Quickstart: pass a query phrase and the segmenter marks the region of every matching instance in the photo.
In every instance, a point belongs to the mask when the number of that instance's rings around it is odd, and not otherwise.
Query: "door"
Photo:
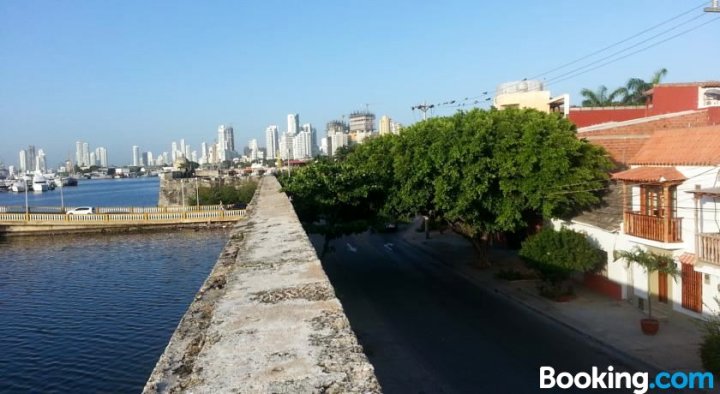
[[[682,307],[686,309],[701,313],[702,311],[702,274],[693,270],[693,266],[689,264],[682,264]]]
[[[659,302],[664,303],[668,303],[668,274],[659,272],[658,275],[658,296]]]

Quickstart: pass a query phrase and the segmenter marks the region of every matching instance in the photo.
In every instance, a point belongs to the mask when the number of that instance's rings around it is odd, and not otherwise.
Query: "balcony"
[[[697,243],[698,259],[710,263],[717,265],[720,265],[720,234],[716,233],[706,233],[702,234],[699,234],[697,238]]]
[[[667,243],[675,243],[682,242],[682,231],[681,224],[682,218],[667,218],[625,211],[624,214],[624,230],[626,234],[646,239]]]

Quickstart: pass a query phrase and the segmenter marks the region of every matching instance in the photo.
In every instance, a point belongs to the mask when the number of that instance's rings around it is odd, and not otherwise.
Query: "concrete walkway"
[[[676,312],[670,312],[670,317],[661,320],[660,330],[656,336],[646,336],[640,330],[640,320],[644,315],[640,310],[626,301],[618,301],[580,286],[576,286],[577,298],[569,302],[559,303],[540,296],[536,290],[537,280],[509,281],[495,278],[496,273],[503,268],[521,267],[522,263],[515,252],[503,250],[493,250],[490,257],[494,267],[481,269],[476,266],[476,253],[470,244],[459,235],[449,232],[442,234],[432,231],[430,239],[425,239],[424,233],[416,232],[419,221],[401,235],[406,241],[421,248],[438,262],[480,286],[491,289],[583,335],[610,351],[615,353],[639,370],[648,371],[669,370],[697,371],[702,369],[697,347],[701,341],[702,331],[699,321]]]

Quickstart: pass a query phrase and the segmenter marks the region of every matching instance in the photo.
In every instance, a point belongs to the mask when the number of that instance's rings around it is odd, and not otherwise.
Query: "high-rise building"
[[[21,150],[20,152],[19,150],[19,170],[21,174],[25,174],[28,170],[27,152],[25,150]]]
[[[83,143],[80,141],[76,141],[76,151],[75,156],[76,154],[76,160],[75,164],[80,167],[84,167],[82,149]]]
[[[403,127],[403,126],[401,123],[397,122],[392,122],[391,125],[391,132],[394,134],[399,134]]]
[[[45,173],[47,172],[46,157],[44,153],[43,149],[39,149],[37,153],[36,160],[35,171],[38,171],[44,174]]]
[[[375,115],[367,111],[356,111],[351,114],[349,120],[349,125],[350,133],[364,132],[365,133],[374,132],[374,127]]]
[[[251,161],[255,161],[258,160],[258,156],[259,149],[257,141],[257,139],[251,139],[249,142],[248,146],[250,151],[249,157]]]
[[[89,148],[89,144],[85,142],[84,141],[82,145],[83,165],[87,167],[91,165],[90,161]]]
[[[209,163],[208,158],[208,150],[207,143],[202,141],[201,145],[201,149],[199,161],[200,164],[205,164]]]
[[[278,140],[278,129],[276,125],[271,125],[266,128],[266,150],[267,154],[266,158],[270,160],[274,160],[278,151],[279,147]]]
[[[171,144],[171,154],[172,162],[174,163],[177,158],[178,147],[176,142],[174,140]]]
[[[185,141],[184,139],[180,139],[180,143],[179,148],[180,149],[181,155],[187,157],[186,152],[186,146]]]
[[[287,122],[288,126],[287,133],[292,135],[293,136],[298,133],[299,127],[299,114],[288,114],[287,118]]]
[[[280,138],[278,151],[282,160],[287,160],[293,158],[294,137],[285,132]]]
[[[132,148],[133,162],[133,166],[141,166],[141,160],[142,160],[139,146],[133,146]]]
[[[191,151],[190,154],[191,161],[196,162],[198,162],[198,155],[197,151]]]
[[[96,147],[96,157],[99,162],[100,167],[108,167],[107,151],[106,148],[102,147],[98,147],[97,149]]]
[[[348,145],[348,134],[344,133],[334,133],[329,136],[330,140],[330,150],[329,155],[334,156],[338,148],[344,147]]]
[[[162,164],[164,164],[166,165],[171,163],[170,158],[170,156],[168,152],[163,152],[162,159]]]
[[[392,121],[387,115],[383,115],[380,120],[379,131],[380,134],[382,135],[391,133],[391,125]]]
[[[144,163],[144,165],[148,166],[152,166],[154,163],[154,156],[151,151],[148,151],[146,155],[146,159]]]
[[[218,138],[216,154],[217,154],[217,162],[220,162],[232,159],[235,149],[234,142],[234,132],[233,128],[228,126],[220,125],[218,129]]]
[[[89,165],[92,166],[96,166],[97,164],[97,157],[95,152],[90,152],[89,159]]]

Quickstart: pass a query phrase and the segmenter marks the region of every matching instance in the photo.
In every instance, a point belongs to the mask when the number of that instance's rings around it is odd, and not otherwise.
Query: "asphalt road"
[[[593,365],[605,371],[610,364],[617,370],[630,370],[619,359],[590,343],[584,338],[544,317],[479,286],[456,274],[439,260],[402,239],[398,234],[366,234],[333,240],[333,250],[323,258],[323,265],[354,329],[372,364],[385,393],[501,393],[552,392],[539,389],[539,366],[552,366],[558,371],[590,371]],[[321,240],[313,238],[316,248]]]

